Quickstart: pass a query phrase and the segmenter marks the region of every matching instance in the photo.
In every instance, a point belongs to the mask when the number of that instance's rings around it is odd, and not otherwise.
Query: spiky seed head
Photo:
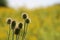
[[[21,30],[23,25],[22,23],[19,23],[18,26]]]
[[[23,14],[23,19],[26,19],[27,17],[27,15],[25,14]]]
[[[16,21],[12,21],[11,26],[12,29],[14,29],[16,25]]]
[[[8,19],[7,22],[7,24],[11,24],[11,19]]]
[[[15,29],[15,33],[17,36],[20,32],[20,29],[18,28]]]
[[[31,20],[27,19],[24,21],[28,24],[30,21]]]

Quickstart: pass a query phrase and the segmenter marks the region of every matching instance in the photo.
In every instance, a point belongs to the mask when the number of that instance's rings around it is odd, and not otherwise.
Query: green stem
[[[18,35],[16,35],[16,40],[18,40]]]
[[[18,40],[20,39],[20,33],[18,36]]]
[[[24,36],[24,40],[25,39],[27,32],[28,28],[28,24],[27,24],[26,29],[25,33],[26,32]]]
[[[24,40],[25,30],[25,20],[24,23],[24,30],[22,38],[22,40]]]
[[[8,40],[9,40],[10,36],[10,30],[11,32],[10,26],[9,24],[9,29]]]
[[[14,40],[14,29],[12,32],[12,40]]]

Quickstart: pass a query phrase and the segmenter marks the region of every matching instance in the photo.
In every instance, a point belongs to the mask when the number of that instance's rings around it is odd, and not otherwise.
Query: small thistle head
[[[25,14],[23,14],[23,19],[26,19],[27,17],[27,15]]]
[[[11,19],[8,19],[7,22],[7,24],[11,24]]]
[[[26,23],[28,24],[30,21],[29,19],[26,19],[25,22]]]
[[[12,29],[14,29],[16,25],[16,21],[12,21],[11,26]]]
[[[19,23],[18,26],[21,30],[23,25],[22,23]]]
[[[15,33],[17,36],[20,32],[20,29],[18,28],[15,29]]]

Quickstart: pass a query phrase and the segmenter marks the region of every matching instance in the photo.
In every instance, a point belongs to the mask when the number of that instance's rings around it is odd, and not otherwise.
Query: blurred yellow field
[[[7,40],[8,36],[8,32],[9,28],[8,30],[9,27],[7,23],[7,19],[10,18],[13,20],[14,20],[18,23],[17,24],[20,22],[23,22],[22,16],[21,18],[22,13],[25,13],[23,12],[27,13],[30,20],[31,21],[29,25],[28,26],[28,31],[26,36],[26,40],[60,40],[60,5],[54,5],[46,8],[37,8],[32,10],[25,8],[21,7],[23,8],[18,9],[18,11],[15,10],[11,8],[0,7],[0,40]],[[21,38],[19,39],[21,40]],[[22,30],[23,32],[23,29]],[[11,36],[11,35],[10,34],[10,36]],[[11,38],[10,37],[10,39],[11,39]]]

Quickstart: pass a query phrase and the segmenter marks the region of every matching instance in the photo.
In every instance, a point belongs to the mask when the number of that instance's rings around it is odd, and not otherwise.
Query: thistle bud
[[[20,22],[18,26],[21,30],[22,28],[23,24],[21,23]]]
[[[7,22],[7,24],[11,24],[11,19],[8,19]]]
[[[25,14],[23,14],[23,19],[26,19],[27,17],[27,15]]]
[[[11,26],[12,29],[14,29],[16,25],[16,21],[12,21]]]
[[[31,20],[27,19],[24,21],[28,24],[30,21]]]
[[[20,32],[20,29],[18,28],[15,29],[15,33],[17,36]]]

